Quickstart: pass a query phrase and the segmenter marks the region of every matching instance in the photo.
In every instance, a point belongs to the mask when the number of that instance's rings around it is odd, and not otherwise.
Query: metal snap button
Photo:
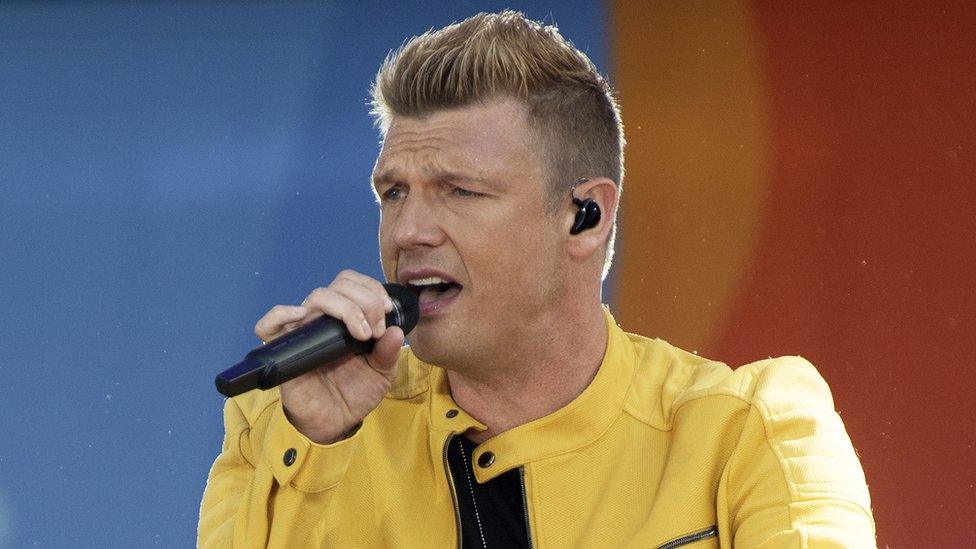
[[[449,418],[453,418],[457,416],[459,412],[455,409],[451,409],[446,412],[446,417]]]
[[[284,466],[291,466],[295,461],[297,457],[297,450],[294,448],[290,448],[285,451],[283,458]]]
[[[482,468],[486,468],[492,465],[495,459],[495,456],[493,452],[488,451],[480,455],[478,459],[478,465]]]

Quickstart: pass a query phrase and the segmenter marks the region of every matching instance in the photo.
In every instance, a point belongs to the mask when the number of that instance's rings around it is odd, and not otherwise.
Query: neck
[[[484,368],[473,371],[447,371],[452,396],[459,406],[489,428],[485,431],[467,435],[479,443],[503,432],[547,415],[565,406],[582,393],[596,375],[606,351],[608,332],[605,318],[598,296],[572,315],[563,310],[548,322],[532,323],[543,328],[535,332],[526,332],[518,345],[508,347],[505,353],[492,360],[496,364],[505,364],[506,368]],[[553,334],[552,326],[560,327]]]

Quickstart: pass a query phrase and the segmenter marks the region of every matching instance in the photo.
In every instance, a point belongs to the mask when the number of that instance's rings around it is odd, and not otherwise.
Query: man
[[[226,436],[203,498],[198,542],[201,546],[350,547],[716,547],[873,546],[874,527],[863,473],[821,376],[801,357],[783,357],[731,369],[664,343],[621,332],[601,302],[601,283],[610,261],[622,172],[623,129],[611,91],[590,61],[552,29],[507,12],[476,17],[411,40],[381,66],[373,92],[375,112],[385,139],[372,176],[381,211],[380,248],[385,277],[417,290],[422,314],[406,349],[402,330],[383,325],[391,304],[379,281],[351,271],[342,271],[330,285],[313,291],[301,306],[275,306],[256,324],[255,333],[265,342],[324,313],[342,319],[354,337],[377,340],[371,354],[325,365],[270,392],[250,392],[225,403]]]

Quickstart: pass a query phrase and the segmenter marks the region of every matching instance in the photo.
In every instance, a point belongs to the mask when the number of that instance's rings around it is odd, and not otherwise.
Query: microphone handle
[[[266,365],[259,388],[265,389],[273,387],[299,376],[320,366],[356,354],[364,354],[371,351],[375,342],[374,338],[362,341],[351,336],[342,321],[326,315],[318,318],[301,328],[285,334],[263,346],[253,350],[244,358],[256,358]]]
[[[372,350],[375,340],[362,341],[351,336],[342,321],[326,315],[318,318],[306,325],[283,335],[249,352],[241,362],[219,374],[215,380],[217,390],[226,397],[233,397],[256,388],[269,389],[323,365],[356,354],[366,354]],[[386,316],[387,325],[394,325],[398,320],[395,310]]]

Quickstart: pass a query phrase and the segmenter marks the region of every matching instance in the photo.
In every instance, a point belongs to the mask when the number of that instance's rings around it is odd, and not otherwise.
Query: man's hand
[[[371,353],[325,364],[280,386],[282,402],[289,421],[302,433],[316,443],[327,444],[340,440],[380,403],[395,379],[398,354],[405,338],[400,327],[385,327],[385,314],[393,309],[392,301],[379,281],[348,269],[340,273],[328,287],[315,289],[300,306],[276,305],[256,323],[255,332],[262,341],[267,342],[324,314],[342,320],[353,337],[360,340],[377,339]]]

